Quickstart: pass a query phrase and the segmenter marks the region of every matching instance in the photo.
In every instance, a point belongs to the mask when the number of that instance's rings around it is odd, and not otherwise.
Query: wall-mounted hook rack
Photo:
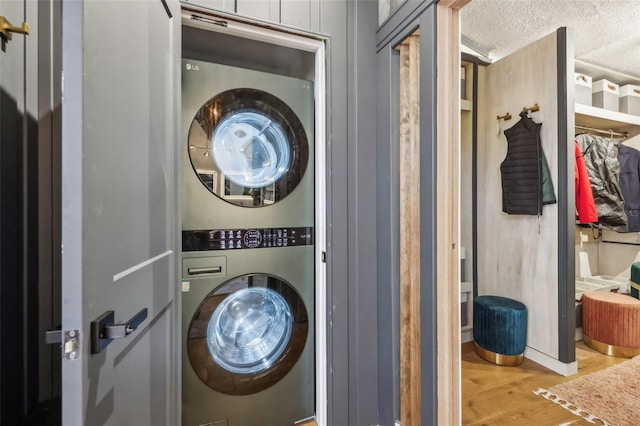
[[[535,112],[540,110],[538,103],[536,103],[531,107],[523,107],[523,112]]]
[[[510,113],[508,111],[506,114],[502,116],[498,115],[497,117],[497,121],[498,120],[504,119],[502,120],[507,121],[511,119],[512,119],[512,117]]]

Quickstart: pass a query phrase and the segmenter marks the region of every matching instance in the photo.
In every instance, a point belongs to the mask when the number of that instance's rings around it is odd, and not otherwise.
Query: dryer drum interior
[[[260,207],[278,202],[292,192],[303,177],[307,166],[309,150],[305,129],[297,116],[287,104],[272,94],[260,90],[247,88],[238,88],[222,92],[210,99],[197,111],[188,132],[188,147],[191,163],[200,180],[211,192],[227,202],[243,206]]]
[[[276,277],[264,274],[249,274],[231,280],[209,293],[200,305],[189,326],[187,346],[190,363],[198,377],[209,387],[219,392],[232,395],[245,395],[258,392],[271,386],[283,378],[293,367],[302,354],[308,336],[308,316],[303,301],[291,285]]]

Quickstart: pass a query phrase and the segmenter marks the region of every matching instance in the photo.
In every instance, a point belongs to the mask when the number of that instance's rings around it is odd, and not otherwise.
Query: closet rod
[[[615,136],[626,137],[624,138],[628,137],[628,133],[624,133],[616,132],[612,130],[607,130],[595,128],[588,127],[579,125],[575,125],[575,128],[590,131],[598,132],[604,134]]]

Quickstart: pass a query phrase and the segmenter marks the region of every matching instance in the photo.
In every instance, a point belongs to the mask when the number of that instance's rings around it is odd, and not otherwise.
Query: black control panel
[[[314,227],[295,227],[292,228],[235,229],[191,230],[182,232],[182,251],[230,250],[260,248],[274,248],[294,246],[306,246],[314,244]]]

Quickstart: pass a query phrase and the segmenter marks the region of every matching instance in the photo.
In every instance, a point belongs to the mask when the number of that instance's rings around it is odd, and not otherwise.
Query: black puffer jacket
[[[591,185],[599,221],[602,227],[621,232],[626,232],[628,219],[625,212],[623,195],[619,184],[620,166],[618,159],[618,153],[621,140],[588,134],[582,134],[575,137],[582,152]]]
[[[521,119],[512,127],[504,131],[508,144],[507,154],[500,167],[501,171],[503,195],[502,200],[503,211],[509,214],[530,215],[542,215],[542,205],[556,203],[556,199],[547,162],[543,152],[540,137],[540,128],[542,124],[533,121],[524,111],[520,114]]]

